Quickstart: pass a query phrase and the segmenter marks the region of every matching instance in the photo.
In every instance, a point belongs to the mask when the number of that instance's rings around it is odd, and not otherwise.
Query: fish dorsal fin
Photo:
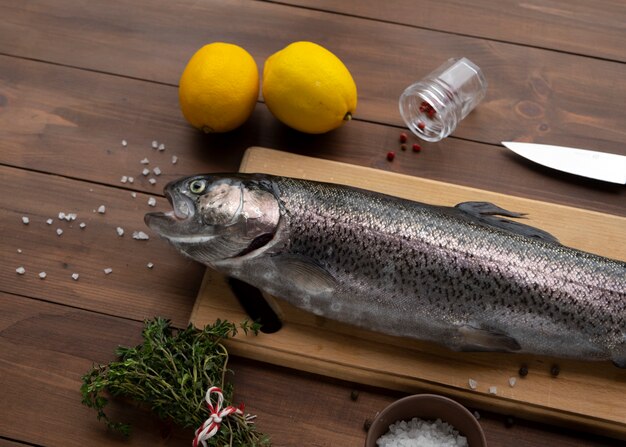
[[[337,284],[335,278],[316,262],[308,257],[301,255],[279,255],[271,258],[278,270],[284,275],[285,280],[291,282],[299,290],[305,290],[313,294],[329,293],[335,289]]]
[[[489,330],[476,328],[469,325],[465,325],[457,328],[458,344],[460,351],[473,352],[481,351],[500,352],[511,352],[521,350],[521,347],[515,339],[503,333]]]
[[[248,315],[250,319],[261,324],[261,333],[274,333],[280,330],[282,326],[282,322],[279,313],[279,309],[271,297],[265,295],[257,288],[243,281],[230,276],[227,281],[236,299]]]
[[[548,242],[559,243],[558,239],[549,233],[541,229],[505,218],[500,216],[515,218],[521,218],[526,214],[509,211],[489,202],[463,202],[456,205],[455,208],[485,224],[528,237],[536,238]]]

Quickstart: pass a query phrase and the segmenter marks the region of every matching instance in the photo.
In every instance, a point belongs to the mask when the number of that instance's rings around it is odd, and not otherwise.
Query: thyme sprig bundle
[[[104,410],[108,402],[106,394],[128,398],[148,405],[154,413],[164,420],[169,420],[182,427],[198,428],[210,415],[204,400],[207,389],[211,386],[221,387],[226,404],[232,402],[233,386],[225,381],[227,371],[228,353],[222,342],[227,338],[235,336],[240,330],[257,333],[259,328],[256,323],[244,322],[238,325],[230,322],[219,320],[201,330],[189,325],[185,330],[172,328],[170,321],[161,317],[146,321],[142,333],[143,343],[135,347],[120,347],[115,351],[119,359],[106,365],[94,366],[91,371],[84,375],[81,390],[84,405],[97,410],[97,418],[104,421],[108,427],[126,435],[130,435],[130,425],[110,420]],[[223,420],[220,431],[208,442],[212,446],[270,446],[269,439],[258,431],[246,416],[234,414]]]

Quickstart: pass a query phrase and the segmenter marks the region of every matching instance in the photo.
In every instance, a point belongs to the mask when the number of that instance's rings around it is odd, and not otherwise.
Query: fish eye
[[[189,185],[189,190],[193,193],[195,194],[199,194],[203,192],[206,188],[206,182],[203,180],[193,180]]]

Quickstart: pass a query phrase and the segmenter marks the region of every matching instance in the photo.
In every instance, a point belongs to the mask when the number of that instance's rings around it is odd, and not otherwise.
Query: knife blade
[[[541,165],[554,169],[573,174],[613,183],[626,184],[626,156],[596,151],[551,145],[520,142],[501,142],[505,147],[519,155]]]

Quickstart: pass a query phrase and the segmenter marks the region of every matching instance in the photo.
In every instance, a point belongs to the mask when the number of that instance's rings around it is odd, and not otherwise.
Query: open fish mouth
[[[194,203],[188,196],[179,193],[173,192],[169,185],[167,185],[164,192],[166,197],[172,208],[172,211],[163,213],[167,218],[174,218],[178,220],[185,220],[191,218],[194,214]]]
[[[161,235],[167,236],[176,225],[183,220],[179,219],[173,211],[169,211],[167,212],[157,212],[147,213],[144,217],[144,221],[147,226]]]
[[[151,229],[156,222],[172,222],[172,223],[184,220],[177,217],[174,211],[169,211],[165,212],[153,212],[145,214],[144,221]]]
[[[190,216],[185,217],[184,215],[178,214],[174,210],[166,212],[158,212],[148,213],[143,217],[146,225],[161,236],[176,244],[200,244],[205,243],[218,236],[214,234],[200,234],[194,231],[194,226]]]
[[[171,239],[184,236],[183,227],[190,222],[195,213],[194,210],[194,205],[191,199],[184,195],[173,193],[167,185],[165,189],[165,195],[173,210],[165,212],[157,212],[147,213],[144,217],[144,221],[148,227],[163,236]]]

